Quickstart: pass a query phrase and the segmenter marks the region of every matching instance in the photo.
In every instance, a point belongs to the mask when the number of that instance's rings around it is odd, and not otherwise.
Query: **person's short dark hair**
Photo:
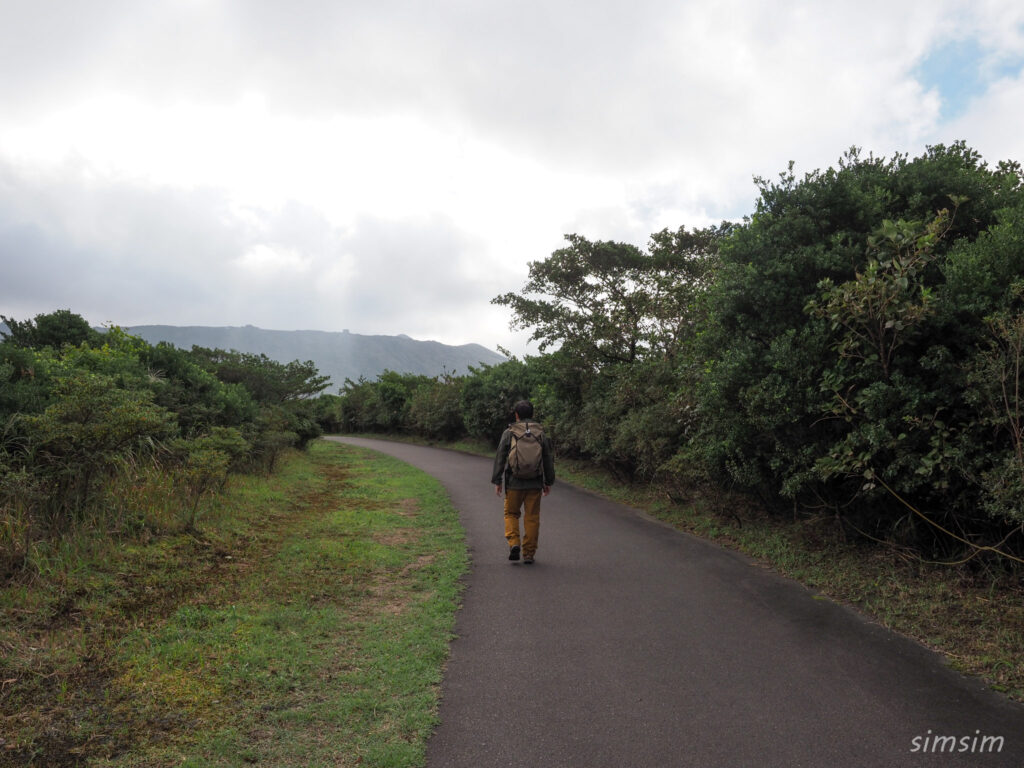
[[[514,405],[514,413],[518,415],[522,419],[532,418],[534,413],[534,407],[529,401],[521,400]]]

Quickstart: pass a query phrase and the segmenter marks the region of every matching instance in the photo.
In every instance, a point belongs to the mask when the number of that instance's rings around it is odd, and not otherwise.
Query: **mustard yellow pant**
[[[519,490],[515,489],[506,489],[504,505],[505,534],[509,547],[521,545],[523,556],[532,556],[536,553],[538,542],[540,519],[540,506],[542,491],[538,489]],[[521,511],[523,515],[523,536],[521,541],[519,521]]]

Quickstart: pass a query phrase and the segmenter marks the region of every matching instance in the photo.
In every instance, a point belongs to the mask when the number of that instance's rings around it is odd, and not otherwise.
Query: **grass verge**
[[[467,559],[461,528],[441,486],[425,474],[391,458],[321,441],[304,454],[292,454],[273,477],[237,477],[201,522],[201,533],[189,535],[170,523],[151,521],[145,541],[136,537],[62,558],[46,575],[5,584],[0,592],[0,765],[95,766],[415,766],[424,763],[426,740],[435,723],[439,686]]]

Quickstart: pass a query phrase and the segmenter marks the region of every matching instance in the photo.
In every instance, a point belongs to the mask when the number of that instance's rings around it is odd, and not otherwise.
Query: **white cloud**
[[[0,6],[0,263],[10,277],[0,283],[0,305],[26,315],[62,306],[122,323],[241,324],[395,333],[523,347],[506,331],[507,315],[488,300],[525,282],[527,262],[545,258],[569,232],[642,244],[653,231],[740,217],[753,209],[755,175],[772,178],[793,159],[800,171],[831,165],[851,144],[879,154],[920,153],[925,144],[964,138],[992,161],[1023,154],[1019,132],[1024,102],[1021,76],[1000,69],[1024,48],[1024,7],[1012,0],[918,0],[901,3],[640,0],[633,3],[529,0],[514,4],[383,0],[379,3],[255,0],[34,2]],[[959,38],[978,41],[994,81],[953,124],[943,124],[941,94],[918,83],[915,69],[929,52]]]
[[[292,201],[279,208],[235,207],[223,191],[211,188],[185,191],[174,188],[154,188],[64,169],[28,176],[0,165],[0,265],[6,277],[0,284],[1,313],[19,317],[68,306],[94,322],[241,325],[254,320],[264,327],[282,329],[309,328],[395,334],[413,331],[417,337],[438,338],[454,343],[504,344],[506,319],[487,302],[507,287],[504,271],[475,263],[485,244],[440,215],[388,219],[361,215],[346,227],[336,226],[315,209]]]
[[[976,99],[967,113],[939,131],[939,139],[947,143],[963,138],[992,165],[1001,160],[1015,160],[1024,163],[1024,136],[1020,129],[1024,115],[1024,70],[1016,78],[1002,78],[991,85],[990,89]]]

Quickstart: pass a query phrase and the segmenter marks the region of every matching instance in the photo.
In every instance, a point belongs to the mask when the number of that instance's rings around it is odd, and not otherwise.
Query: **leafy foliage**
[[[722,227],[689,233],[683,228],[673,234],[666,230],[654,235],[649,253],[629,244],[605,241],[592,242],[579,235],[566,235],[569,246],[556,251],[546,260],[529,264],[529,279],[521,292],[510,292],[495,298],[493,303],[510,307],[513,313],[512,328],[533,328],[532,340],[538,340],[541,352],[554,345],[597,365],[634,362],[642,356],[669,351],[687,331],[693,299],[710,277],[716,241],[731,229],[726,223]]]
[[[259,403],[278,405],[315,396],[327,388],[330,382],[329,377],[320,376],[313,361],[281,363],[271,359],[264,354],[258,354],[193,347],[191,355],[222,382],[240,384],[246,388]]]
[[[284,450],[303,446],[322,433],[313,396],[327,385],[311,363],[279,364],[261,356],[209,350],[186,352],[164,344],[153,346],[115,326],[100,335],[80,317],[63,310],[27,321],[4,318],[9,330],[0,346],[0,504],[4,523],[0,528],[0,570],[6,573],[24,560],[34,539],[57,536],[85,522],[100,529],[119,530],[140,514],[130,501],[162,486],[161,476],[172,474],[178,489],[171,502],[180,504],[180,519],[194,529],[205,499],[223,489],[230,473],[255,469],[272,470]]]
[[[414,431],[425,437],[442,440],[453,440],[466,433],[461,409],[462,383],[460,379],[451,375],[443,375],[432,381],[420,383],[412,393],[408,403],[409,415],[409,422]]]
[[[8,328],[7,332],[0,331],[5,340],[22,347],[37,349],[47,347],[60,348],[65,345],[77,346],[84,343],[96,345],[100,339],[100,334],[92,328],[81,316],[65,309],[37,315],[33,320],[20,321],[0,315],[0,319]]]
[[[923,543],[939,554],[947,543],[921,528],[891,493],[913,498],[938,521],[982,534],[996,522],[977,517],[992,440],[977,429],[977,412],[965,406],[972,394],[964,363],[976,356],[985,336],[982,311],[992,312],[1003,302],[991,279],[993,268],[1006,280],[1022,267],[1019,250],[1005,244],[1006,228],[1020,202],[1020,169],[1003,163],[993,172],[974,152],[961,145],[930,147],[922,158],[884,161],[848,153],[838,169],[809,174],[799,183],[790,170],[777,185],[762,182],[757,212],[722,246],[723,269],[711,291],[712,321],[704,338],[707,374],[700,383],[704,456],[720,477],[758,491],[765,500],[830,509],[860,530]],[[1001,267],[986,254],[995,239],[1000,240]]]
[[[182,517],[187,531],[194,531],[200,512],[200,506],[204,500],[212,496],[223,488],[227,480],[230,457],[223,451],[196,443],[188,446],[185,457],[175,474],[178,481],[184,492],[185,503],[182,509]]]
[[[485,366],[478,369],[471,369],[471,376],[463,383],[461,399],[462,418],[468,434],[472,437],[486,440],[497,446],[503,431],[513,420],[512,411],[516,402],[531,398],[531,370],[528,363],[514,359],[507,362],[492,366]],[[543,411],[539,409],[534,415],[539,419],[543,418]]]
[[[27,469],[39,479],[49,526],[61,528],[65,521],[77,518],[87,509],[99,484],[113,473],[126,458],[138,456],[154,449],[157,441],[173,434],[175,427],[173,416],[164,409],[152,404],[150,392],[115,388],[108,377],[90,373],[80,373],[58,381],[55,391],[55,400],[42,414],[26,417],[23,422],[28,447]]]
[[[241,427],[254,421],[259,407],[252,393],[243,383],[223,381],[204,367],[192,354],[165,343],[160,343],[155,346],[143,348],[139,356],[140,362],[145,365],[151,378],[149,385],[154,393],[154,401],[176,413],[183,433],[188,434],[200,433],[216,427]]]

